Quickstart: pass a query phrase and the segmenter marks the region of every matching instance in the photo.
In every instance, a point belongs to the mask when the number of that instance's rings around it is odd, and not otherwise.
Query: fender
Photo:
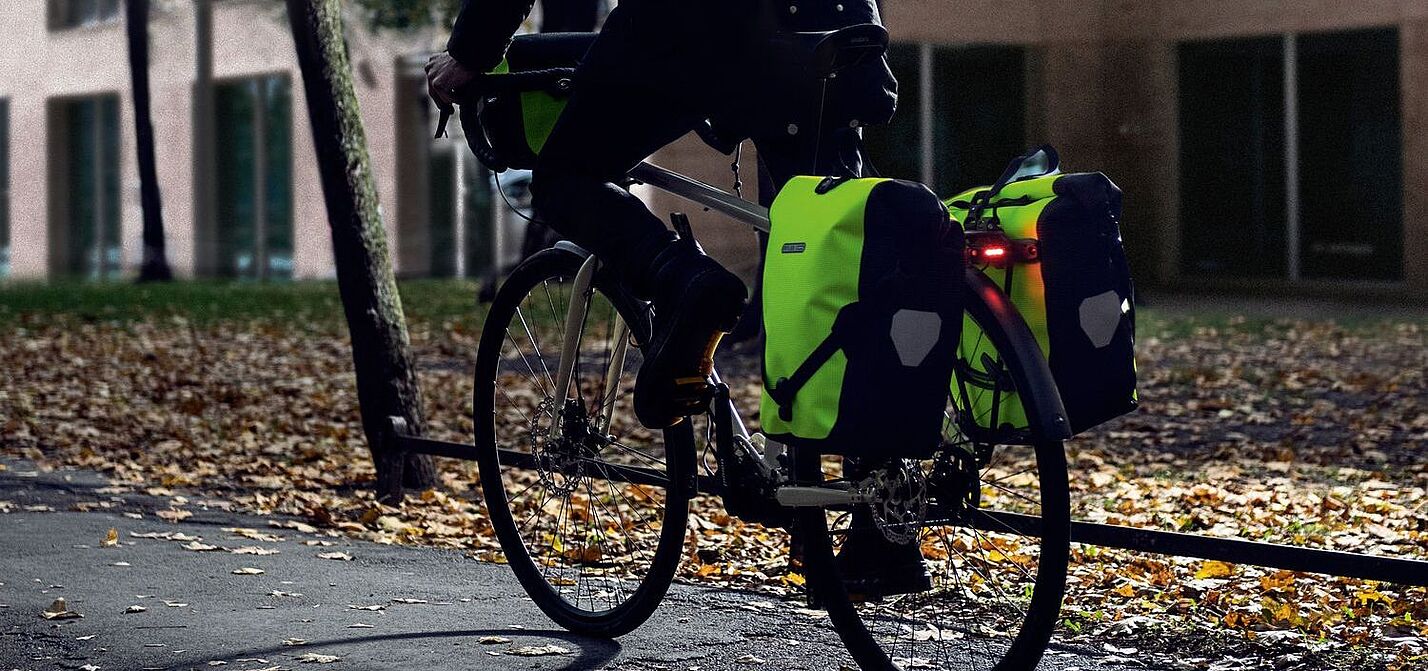
[[[1073,437],[1067,415],[1047,361],[1029,328],[1007,296],[986,276],[974,268],[968,267],[965,272],[969,299],[966,309],[981,323],[988,326],[995,324],[997,328],[989,328],[986,332],[998,351],[1022,364],[1010,368],[1028,419],[1030,431],[1035,438],[1042,440],[1064,440]]]

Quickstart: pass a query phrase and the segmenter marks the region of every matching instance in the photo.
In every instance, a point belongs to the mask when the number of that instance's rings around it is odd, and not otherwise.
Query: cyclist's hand
[[[448,113],[452,111],[456,102],[456,92],[475,80],[479,73],[472,71],[448,54],[444,52],[433,55],[424,67],[427,75],[429,95],[441,111]]]

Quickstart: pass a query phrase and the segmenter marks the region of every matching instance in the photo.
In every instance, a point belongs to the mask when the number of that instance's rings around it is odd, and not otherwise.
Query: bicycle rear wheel
[[[477,357],[474,406],[481,487],[494,530],[513,572],[536,605],[561,626],[581,634],[612,637],[632,631],[650,616],[664,596],[680,561],[689,502],[694,490],[693,437],[689,421],[661,433],[645,429],[634,419],[631,394],[639,353],[629,342],[649,342],[645,307],[598,272],[590,291],[576,298],[585,306],[585,320],[577,326],[578,341],[569,395],[562,403],[555,398],[562,346],[567,332],[566,316],[583,258],[569,251],[554,248],[535,255],[516,268],[496,296],[485,323]],[[611,359],[629,358],[619,379],[607,378]],[[620,339],[619,321],[629,325],[629,335]]]
[[[991,445],[988,433],[979,431],[976,443],[962,429],[972,418],[958,415],[955,405],[950,409],[942,448],[934,460],[898,461],[884,465],[882,481],[897,484],[872,505],[872,515],[858,516],[874,528],[853,528],[851,513],[806,509],[800,512],[810,583],[856,663],[863,669],[911,669],[1022,670],[1034,668],[1043,654],[1059,616],[1069,557],[1069,498],[1065,454],[1060,440],[1027,440],[1030,444]],[[933,590],[855,603],[845,588],[836,555],[850,534],[880,533],[903,542],[917,542],[932,578]],[[968,314],[993,341],[1008,337],[985,306],[975,301]],[[1000,379],[1026,379],[1018,360],[995,358],[995,365],[1006,369]],[[802,474],[823,466],[821,455],[796,454]],[[987,364],[978,343],[965,343],[959,357]],[[998,352],[1013,351],[1003,342],[996,342]]]

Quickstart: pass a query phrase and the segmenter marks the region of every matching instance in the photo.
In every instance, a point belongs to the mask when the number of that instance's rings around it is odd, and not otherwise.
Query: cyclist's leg
[[[645,157],[691,130],[698,116],[682,110],[651,85],[584,82],[574,94],[540,154],[532,179],[533,202],[544,222],[564,236],[585,247],[622,273],[628,283],[639,284],[642,273],[673,237],[663,221],[620,184],[627,172]]]
[[[732,329],[742,310],[746,292],[740,280],[691,245],[676,243],[663,221],[620,185],[627,171],[648,155],[689,131],[704,116],[697,101],[708,98],[684,88],[701,73],[700,63],[691,63],[685,77],[670,77],[668,62],[653,70],[646,61],[653,55],[675,58],[672,53],[652,54],[630,38],[622,14],[590,50],[577,76],[578,86],[540,155],[532,185],[536,208],[553,228],[592,251],[620,274],[637,297],[653,300],[656,307],[653,339],[644,349],[644,361],[639,370],[634,401],[636,415],[646,427],[663,428],[701,410],[714,348],[722,334]]]

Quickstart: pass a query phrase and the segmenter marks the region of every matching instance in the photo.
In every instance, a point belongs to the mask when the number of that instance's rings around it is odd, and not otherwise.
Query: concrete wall
[[[1243,290],[1370,293],[1393,297],[1428,298],[1428,74],[1428,0],[958,0],[897,0],[887,3],[886,21],[895,41],[946,44],[1005,43],[1028,47],[1027,145],[1050,141],[1061,149],[1070,169],[1104,169],[1126,193],[1125,235],[1141,283]],[[1400,27],[1403,133],[1405,282],[1395,285],[1252,282],[1180,277],[1177,44],[1184,40],[1384,26]],[[11,98],[13,275],[21,278],[47,275],[49,203],[46,103],[53,98],[111,92],[121,96],[123,229],[126,266],[138,264],[140,218],[122,26],[117,24],[48,32],[43,1],[7,3],[0,11],[0,96]],[[426,256],[422,137],[411,128],[422,116],[411,109],[410,90],[398,94],[397,66],[403,55],[419,54],[439,44],[438,34],[374,37],[354,27],[351,37],[363,114],[388,226],[405,274],[421,273]],[[331,258],[300,80],[280,5],[260,0],[229,0],[216,4],[216,62],[220,79],[286,72],[294,84],[295,274],[301,278],[331,275]],[[191,94],[194,36],[190,2],[173,2],[152,21],[155,114],[171,258],[180,274],[193,274],[196,251],[192,217]],[[650,196],[655,212],[689,211],[709,251],[748,277],[757,263],[756,244],[747,229],[665,196]],[[730,187],[729,161],[690,136],[661,152],[655,160],[725,188]],[[752,147],[744,153],[744,191],[752,201],[757,191]]]
[[[65,194],[50,194],[47,147],[54,143],[45,113],[50,100],[115,92],[120,98],[121,166],[121,212],[125,268],[139,264],[142,217],[137,176],[126,44],[122,21],[56,31],[48,31],[45,1],[8,2],[0,12],[0,96],[11,99],[12,165],[12,276],[22,279],[48,276],[50,201]],[[300,75],[282,4],[257,0],[230,0],[214,4],[215,76],[219,80],[283,73],[293,82],[294,276],[306,278],[330,276],[333,272],[329,239]],[[169,255],[175,271],[184,277],[193,275],[198,257],[193,217],[192,122],[195,41],[192,2],[160,3],[151,23],[153,117]],[[380,195],[390,230],[395,230],[392,204],[397,201],[395,71],[399,56],[428,47],[431,36],[377,37],[357,29],[349,30],[358,93]]]
[[[1393,299],[1428,300],[1428,103],[1428,0],[1176,0],[902,0],[887,3],[885,21],[895,41],[953,45],[999,43],[1028,46],[1027,146],[1048,142],[1057,146],[1071,170],[1103,170],[1125,190],[1124,234],[1138,280],[1148,286],[1297,293],[1371,295]],[[1179,175],[1177,44],[1187,40],[1392,26],[1400,28],[1404,199],[1405,281],[1393,284],[1301,281],[1296,283],[1182,277],[1179,271]],[[710,218],[708,225],[714,253],[745,269],[752,265],[755,251],[738,226]],[[715,184],[728,182],[712,152],[687,140],[658,156],[667,165],[716,177]]]

